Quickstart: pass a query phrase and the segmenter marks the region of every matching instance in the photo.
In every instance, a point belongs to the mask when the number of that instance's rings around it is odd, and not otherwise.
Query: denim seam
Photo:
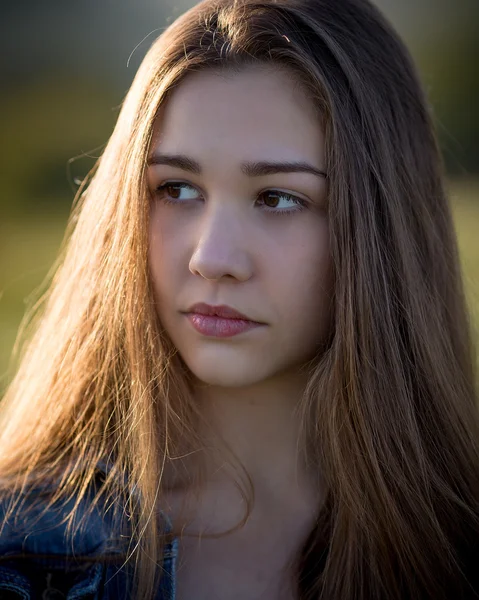
[[[0,587],[0,592],[3,588],[3,590],[15,591],[14,592],[18,593],[22,596],[23,600],[29,600],[30,598],[30,594],[16,584],[6,583],[2,583]]]

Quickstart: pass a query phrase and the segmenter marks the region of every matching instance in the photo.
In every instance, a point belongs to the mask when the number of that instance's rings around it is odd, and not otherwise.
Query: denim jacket
[[[131,596],[132,568],[124,562],[128,536],[122,537],[119,528],[106,511],[97,506],[71,539],[66,537],[67,524],[63,520],[68,514],[74,503],[74,499],[60,509],[54,505],[45,512],[41,504],[41,494],[28,494],[27,500],[29,507],[33,507],[26,522],[22,522],[14,515],[5,522],[6,501],[0,504],[0,523],[4,523],[0,534],[0,600],[125,600]],[[175,538],[166,544],[164,554],[163,573],[155,600],[175,600],[175,567],[178,542]],[[82,517],[94,493],[93,488],[79,507],[78,518]],[[97,472],[100,477],[105,473],[105,465],[100,465]],[[170,524],[165,517],[165,533],[170,532]]]

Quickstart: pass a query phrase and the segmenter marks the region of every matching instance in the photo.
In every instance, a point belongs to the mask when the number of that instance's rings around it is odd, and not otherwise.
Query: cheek
[[[157,300],[161,300],[165,294],[174,284],[174,276],[178,275],[180,267],[179,262],[179,257],[181,256],[180,237],[174,234],[175,230],[166,213],[157,209],[152,211],[150,219],[149,236],[148,261],[154,289]]]
[[[278,295],[285,307],[297,314],[305,310],[316,310],[329,301],[332,285],[332,274],[329,241],[329,233],[326,219],[322,219],[317,222],[308,223],[295,234],[294,239],[289,239],[282,260],[271,260],[271,268],[274,272],[274,279],[281,288],[281,295]]]
[[[277,270],[275,279],[278,283],[276,294],[277,310],[281,317],[281,346],[290,348],[291,352],[298,354],[302,360],[309,360],[317,350],[318,344],[322,344],[330,329],[333,316],[332,304],[333,286],[333,273],[329,245],[328,227],[322,226],[313,229],[305,228],[300,239],[290,246],[282,268]]]

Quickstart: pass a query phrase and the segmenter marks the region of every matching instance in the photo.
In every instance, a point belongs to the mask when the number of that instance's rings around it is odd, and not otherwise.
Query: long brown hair
[[[444,188],[442,166],[427,105],[407,50],[374,6],[365,0],[205,0],[176,20],[155,42],[143,62],[124,103],[117,125],[95,170],[76,199],[64,247],[51,284],[36,315],[17,371],[1,405],[0,472],[4,490],[28,491],[30,485],[60,476],[55,499],[85,494],[99,460],[109,459],[114,465],[99,494],[128,503],[132,529],[131,559],[137,566],[136,598],[151,598],[157,584],[164,540],[155,507],[161,506],[163,471],[179,449],[202,447],[194,426],[198,418],[186,371],[156,316],[147,263],[148,194],[145,181],[145,166],[153,125],[160,105],[189,72],[214,68],[239,68],[260,61],[295,73],[322,114],[326,136],[331,253],[335,274],[335,307],[330,344],[314,363],[305,396],[298,400],[302,415],[304,452],[327,484],[327,500],[318,510],[318,520],[295,563],[298,596],[303,599],[446,598],[460,575],[460,548],[468,531],[479,531],[479,432],[473,352],[461,278],[455,234]]]

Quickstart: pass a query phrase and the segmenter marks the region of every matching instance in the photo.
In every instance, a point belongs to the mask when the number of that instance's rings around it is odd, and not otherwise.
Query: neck
[[[314,475],[309,473],[300,449],[300,418],[298,405],[306,384],[306,373],[297,372],[286,374],[247,388],[224,388],[202,384],[196,385],[196,398],[208,427],[201,433],[209,450],[206,456],[206,473],[217,482],[229,479],[228,457],[225,451],[225,445],[242,464],[251,478],[257,499],[296,495],[300,490],[314,486]]]
[[[200,453],[187,453],[181,461],[174,460],[172,480],[179,483],[168,486],[164,504],[179,532],[223,532],[237,526],[245,516],[245,508],[236,485],[240,477],[240,486],[245,483],[242,471],[238,471],[237,459],[246,470],[254,489],[254,504],[249,528],[245,534],[255,536],[271,530],[288,531],[288,536],[303,535],[311,527],[322,499],[320,475],[307,466],[300,449],[300,417],[298,405],[306,384],[305,374],[295,373],[246,388],[224,388],[197,383],[195,387],[195,399],[204,418],[199,430],[204,450]],[[191,476],[199,467],[202,472],[202,487],[197,489],[191,482]],[[225,447],[232,452],[235,460],[233,464]]]

